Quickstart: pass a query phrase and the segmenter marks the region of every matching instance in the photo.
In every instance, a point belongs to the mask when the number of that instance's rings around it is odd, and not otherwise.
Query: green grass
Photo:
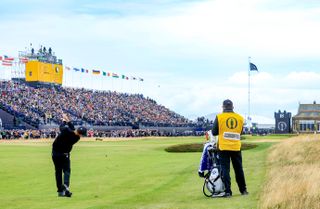
[[[197,174],[201,153],[169,153],[163,150],[172,145],[185,143],[187,144],[199,142],[204,138],[191,137],[181,138],[152,139],[125,141],[107,142],[103,141],[81,142],[75,145],[71,155],[71,189],[74,194],[73,198],[57,198],[54,177],[54,168],[51,159],[51,143],[9,144],[0,142],[0,208],[34,209],[55,208],[72,208],[76,209],[85,208],[99,209],[110,208],[129,209],[140,208],[145,209],[149,208],[178,209],[198,209],[211,207],[228,209],[235,208],[257,208],[258,202],[266,171],[266,160],[267,150],[273,143],[269,142],[259,143],[258,147],[243,152],[243,161],[249,196],[240,196],[232,171],[232,188],[234,196],[228,199],[218,199],[206,198],[202,193],[203,179],[199,178]]]

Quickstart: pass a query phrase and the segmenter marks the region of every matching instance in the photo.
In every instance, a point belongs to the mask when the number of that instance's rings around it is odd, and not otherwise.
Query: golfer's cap
[[[87,129],[85,127],[81,126],[82,127],[78,127],[77,130],[77,131],[80,135],[85,136],[87,135]]]
[[[223,107],[227,107],[228,108],[233,107],[233,102],[231,100],[227,99],[223,101]]]

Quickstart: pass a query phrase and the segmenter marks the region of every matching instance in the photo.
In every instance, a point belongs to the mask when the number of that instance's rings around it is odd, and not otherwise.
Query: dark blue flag
[[[256,67],[257,66],[252,63],[250,63],[250,71],[258,71],[258,68]]]

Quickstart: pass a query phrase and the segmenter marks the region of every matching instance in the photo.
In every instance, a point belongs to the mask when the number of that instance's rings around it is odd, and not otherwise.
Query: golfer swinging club
[[[70,153],[74,144],[78,142],[81,136],[85,136],[87,131],[85,127],[80,127],[75,130],[74,125],[70,121],[66,114],[63,114],[62,119],[63,122],[60,126],[60,132],[54,141],[52,145],[52,158],[55,168],[55,174],[57,190],[59,197],[71,197],[72,195],[69,189],[70,181],[70,171],[71,173],[70,164]],[[62,172],[64,174],[63,183],[62,180]]]

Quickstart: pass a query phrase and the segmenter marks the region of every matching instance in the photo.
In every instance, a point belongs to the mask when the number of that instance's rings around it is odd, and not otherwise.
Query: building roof
[[[312,104],[300,104],[299,107],[297,115],[293,116],[293,119],[305,120],[312,119],[316,119],[320,120],[320,104],[316,104],[315,102]]]

